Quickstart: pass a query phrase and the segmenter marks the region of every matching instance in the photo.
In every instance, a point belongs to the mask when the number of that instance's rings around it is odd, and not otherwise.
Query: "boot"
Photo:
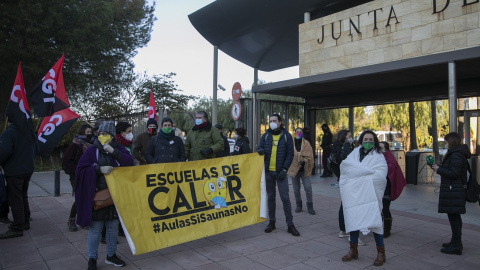
[[[307,207],[309,214],[314,215],[316,214],[315,210],[313,208],[313,202],[307,202]]]
[[[374,265],[377,266],[382,266],[385,261],[386,263],[385,250],[385,246],[377,246],[377,257],[375,261],[374,260]]]
[[[461,239],[453,239],[450,246],[446,247],[441,249],[441,252],[447,254],[451,254],[462,255],[463,243],[462,245]]]
[[[78,229],[76,225],[76,219],[74,218],[69,218],[68,223],[67,222],[69,230],[73,232],[73,231],[77,231]]]
[[[296,201],[297,206],[295,210],[296,213],[298,213],[302,211],[302,201],[300,200],[301,201]]]
[[[353,259],[358,259],[358,244],[354,244],[350,243],[350,249],[348,253],[344,256],[342,257],[342,261],[347,262],[352,260]]]
[[[442,247],[446,248],[451,246],[453,243],[453,239],[451,239],[451,241],[447,243],[443,243],[442,246]],[[463,244],[460,240],[460,246],[462,250],[463,248]]]
[[[387,238],[391,235],[392,222],[394,220],[391,218],[385,218],[384,221],[384,236],[382,237]]]

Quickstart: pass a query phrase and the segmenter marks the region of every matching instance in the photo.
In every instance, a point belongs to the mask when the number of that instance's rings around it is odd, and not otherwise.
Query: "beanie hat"
[[[107,121],[105,122],[99,126],[98,132],[106,132],[110,134],[115,138],[116,132],[115,126],[113,121]]]
[[[157,121],[153,118],[149,118],[147,121],[147,129],[149,125],[154,124],[157,128],[158,126],[158,125]]]

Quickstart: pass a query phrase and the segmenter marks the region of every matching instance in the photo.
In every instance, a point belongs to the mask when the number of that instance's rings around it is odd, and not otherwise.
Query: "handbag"
[[[480,186],[477,181],[476,177],[474,177],[470,168],[470,166],[467,159],[467,169],[469,173],[469,178],[468,182],[464,185],[464,187],[466,191],[466,201],[472,203],[474,203],[479,202],[480,198]]]
[[[94,204],[93,203],[94,210],[98,210],[106,207],[109,206],[113,205],[113,200],[109,191],[108,188],[96,192],[93,200]]]

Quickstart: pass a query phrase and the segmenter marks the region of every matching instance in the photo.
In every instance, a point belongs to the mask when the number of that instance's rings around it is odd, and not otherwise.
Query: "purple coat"
[[[76,168],[75,189],[75,201],[77,213],[77,224],[83,227],[89,227],[92,219],[93,205],[93,200],[96,190],[96,181],[97,179],[96,166],[98,162],[99,149],[95,146],[90,146],[81,157]],[[133,158],[127,150],[118,143],[116,148],[121,151],[121,160],[119,164],[113,157],[109,155],[114,167],[134,166]]]

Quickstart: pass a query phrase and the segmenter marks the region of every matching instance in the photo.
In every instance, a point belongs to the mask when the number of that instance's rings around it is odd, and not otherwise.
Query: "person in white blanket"
[[[382,200],[387,182],[386,178],[388,170],[387,163],[380,149],[378,138],[373,131],[367,130],[361,134],[359,141],[362,145],[355,148],[341,164],[340,167],[341,174],[339,184],[345,220],[346,232],[350,232],[350,249],[347,255],[342,257],[342,261],[350,261],[353,259],[358,259],[358,239],[360,230],[365,235],[372,231],[374,235],[377,248],[377,257],[374,263],[375,266],[381,266],[386,261],[385,256],[385,248],[383,239],[382,206]]]

